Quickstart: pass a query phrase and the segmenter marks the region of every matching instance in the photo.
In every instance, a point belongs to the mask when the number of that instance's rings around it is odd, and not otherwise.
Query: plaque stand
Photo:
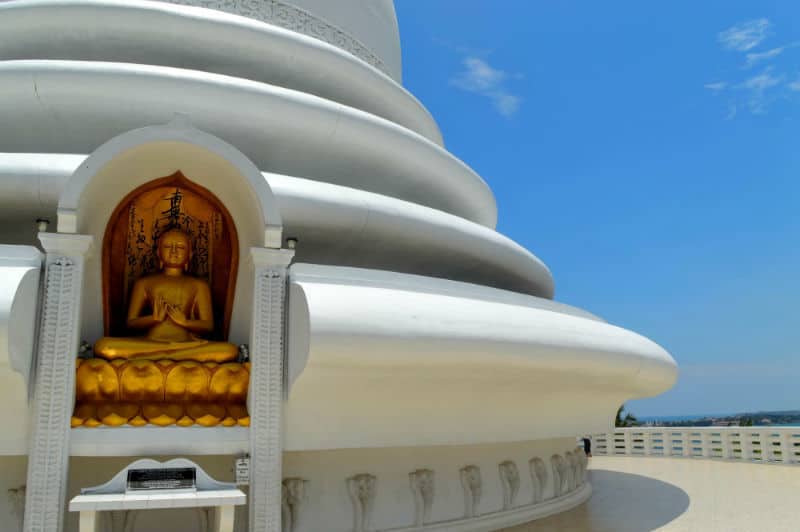
[[[110,481],[102,485],[81,490],[81,494],[73,498],[69,504],[69,512],[80,512],[79,532],[99,532],[108,528],[104,523],[102,512],[115,512],[120,519],[115,520],[110,514],[112,530],[133,530],[137,511],[161,509],[195,508],[201,511],[208,532],[234,532],[234,507],[246,504],[246,496],[235,484],[216,481],[206,474],[197,464],[185,459],[176,459],[161,463],[148,458],[133,463],[121,471]],[[148,482],[157,487],[159,482],[169,484],[165,478],[173,472],[180,472],[180,478],[175,480],[176,489],[142,489]],[[185,484],[188,469],[194,472],[195,489],[187,490]]]

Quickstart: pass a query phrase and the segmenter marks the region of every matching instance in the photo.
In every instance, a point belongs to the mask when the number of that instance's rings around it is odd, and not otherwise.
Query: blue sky
[[[791,1],[625,2],[537,2],[522,0],[396,0],[403,50],[404,85],[424,103],[440,124],[448,149],[476,170],[492,186],[499,208],[498,230],[524,245],[548,264],[556,279],[556,299],[593,311],[611,322],[642,333],[670,350],[682,369],[677,387],[657,398],[633,401],[627,406],[637,415],[673,415],[765,409],[800,409],[800,135],[800,4]]]

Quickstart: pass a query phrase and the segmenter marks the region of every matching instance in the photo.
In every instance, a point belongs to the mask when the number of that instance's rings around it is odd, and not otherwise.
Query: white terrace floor
[[[800,531],[800,467],[679,458],[612,457],[591,457],[588,478],[595,490],[590,500],[569,512],[532,523],[508,529],[503,532],[642,532],[647,531],[734,532],[781,532]]]

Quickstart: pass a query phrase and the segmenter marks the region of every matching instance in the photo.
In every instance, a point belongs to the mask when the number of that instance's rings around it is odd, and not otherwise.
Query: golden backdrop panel
[[[120,202],[114,211],[107,226],[103,244],[103,287],[105,335],[117,337],[130,336],[131,332],[126,328],[126,313],[131,287],[138,278],[158,272],[160,267],[157,251],[158,238],[169,229],[179,229],[190,237],[192,253],[187,273],[208,283],[211,289],[215,327],[208,339],[223,340],[227,338],[238,266],[238,238],[232,218],[221,202],[210,191],[191,181],[180,172],[152,181],[135,189]]]

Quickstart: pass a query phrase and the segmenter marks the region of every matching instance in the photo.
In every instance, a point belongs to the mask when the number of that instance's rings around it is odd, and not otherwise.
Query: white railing
[[[592,453],[598,455],[655,456],[719,459],[800,465],[800,427],[634,427],[617,429],[612,433],[592,435]]]

